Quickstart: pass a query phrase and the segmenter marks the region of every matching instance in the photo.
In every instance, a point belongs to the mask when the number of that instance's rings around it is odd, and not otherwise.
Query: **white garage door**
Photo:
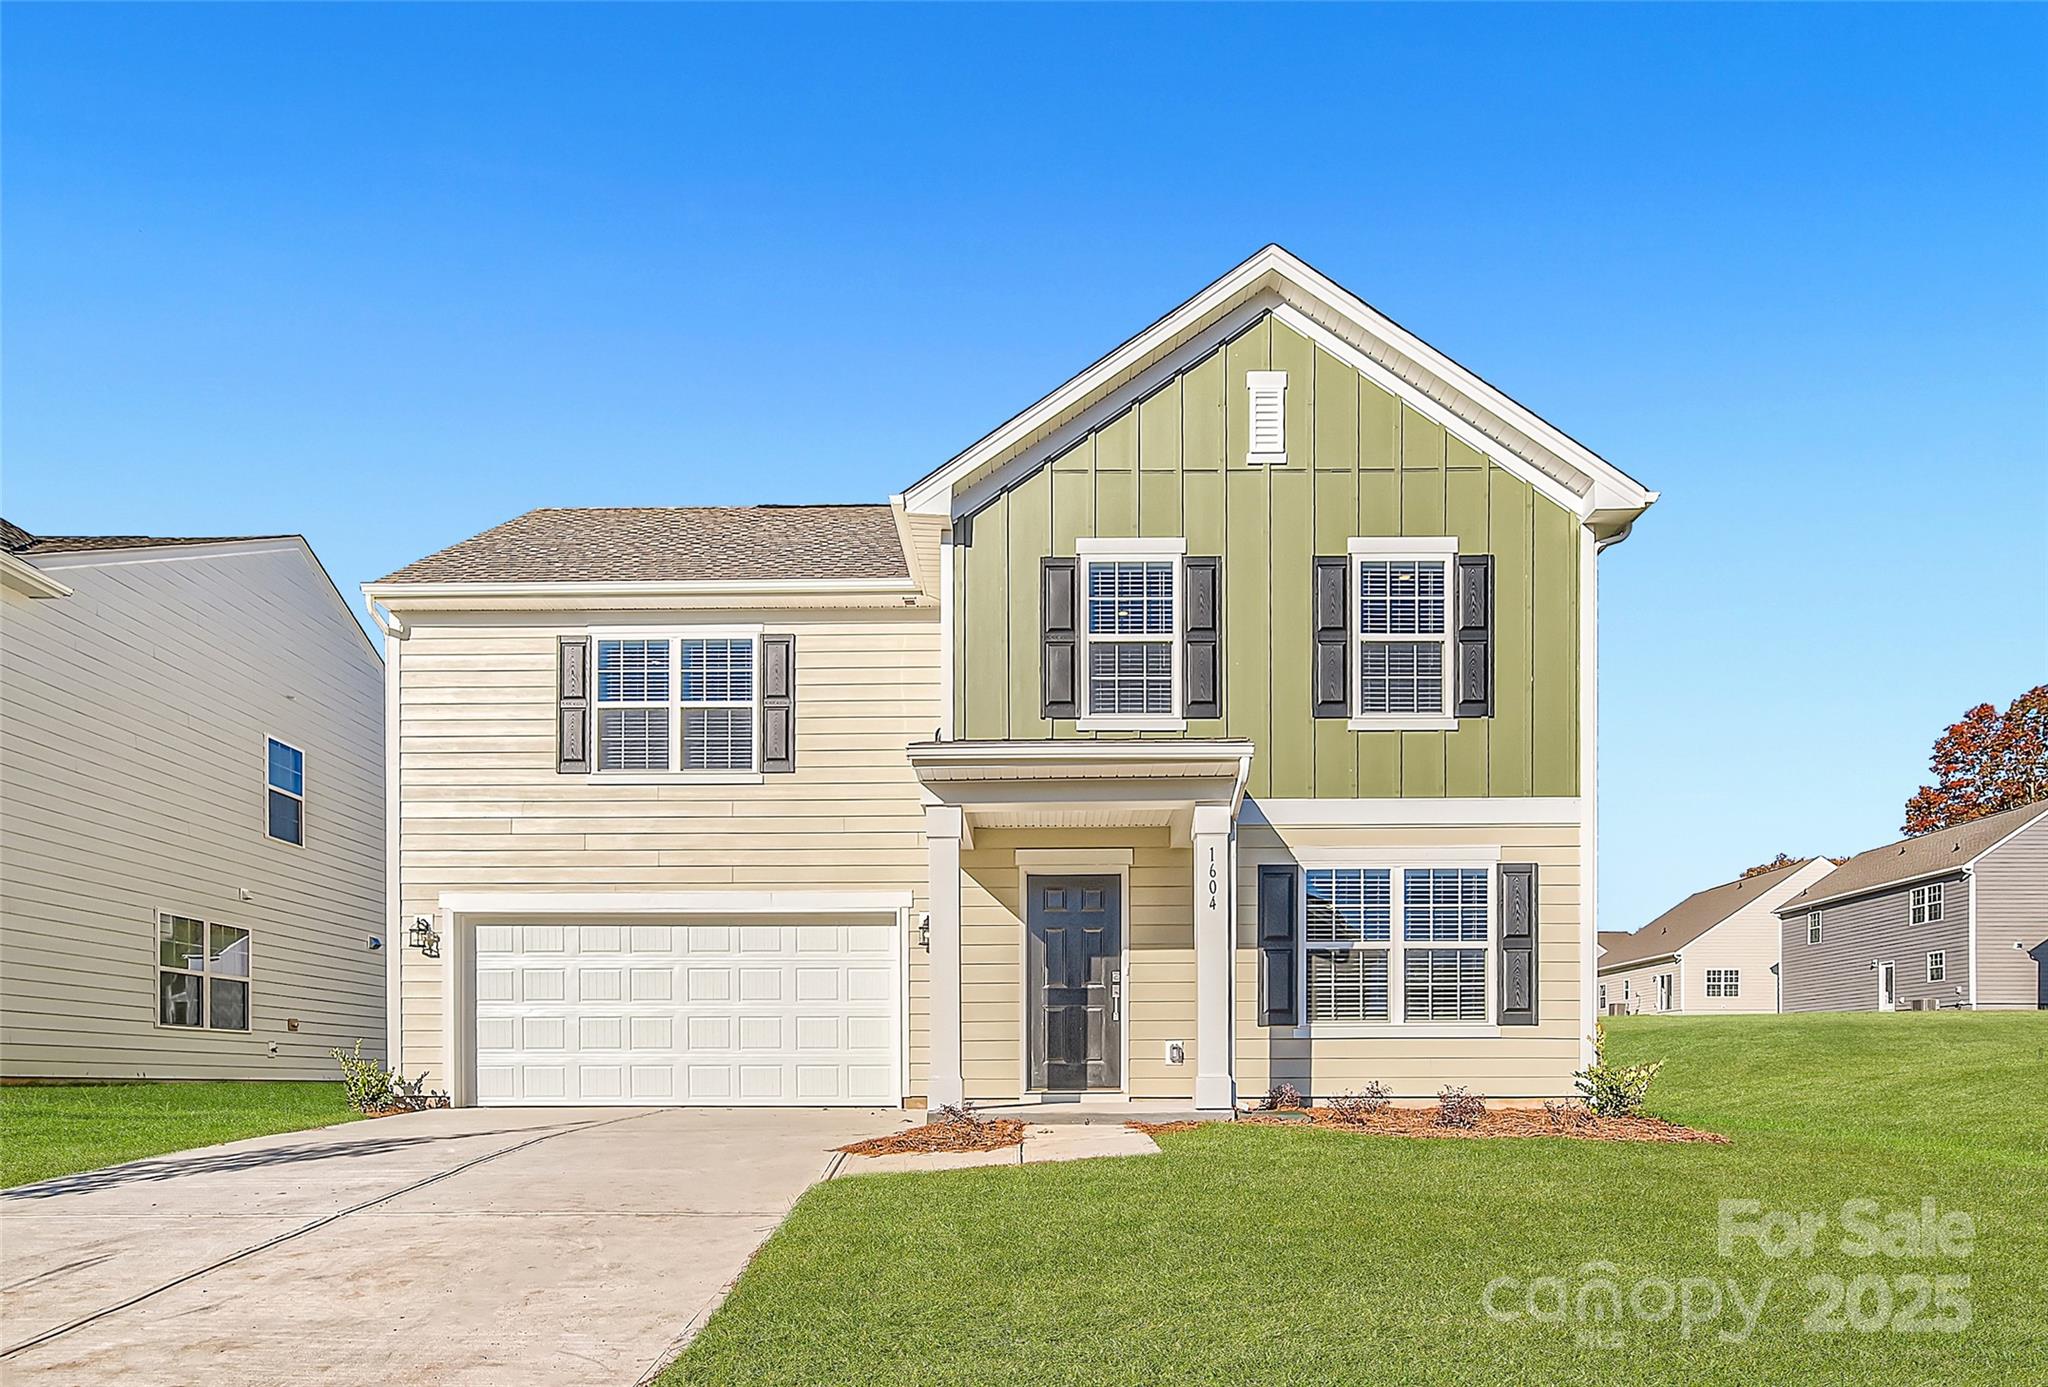
[[[477,1101],[487,1105],[894,1105],[900,1101],[898,935],[890,924],[646,923],[483,924],[476,927]]]

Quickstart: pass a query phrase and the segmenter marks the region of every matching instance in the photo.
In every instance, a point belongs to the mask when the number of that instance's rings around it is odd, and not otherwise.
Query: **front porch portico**
[[[1031,1101],[1093,1092],[1135,1100],[1175,1098],[1212,1111],[1231,1107],[1232,932],[1237,823],[1253,753],[1250,742],[1122,739],[1111,741],[917,743],[908,750],[925,799],[929,878],[929,1103]]]

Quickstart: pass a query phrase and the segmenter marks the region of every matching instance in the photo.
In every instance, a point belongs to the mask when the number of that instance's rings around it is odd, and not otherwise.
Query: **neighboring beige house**
[[[374,647],[304,540],[297,536],[198,538],[38,536],[0,520],[0,1039],[0,1079],[332,1079],[331,1049],[365,1039],[367,1053],[384,1051],[382,666]]]
[[[1603,1012],[1619,1007],[1629,1014],[1716,1014],[1774,1012],[1778,1011],[1779,923],[1774,909],[1830,874],[1832,863],[1822,857],[1697,891],[1636,932],[1601,935],[1603,950],[1598,969],[1598,1005]]]
[[[1785,1011],[1951,1008],[2026,1010],[2048,1007],[2048,800],[1869,850],[1846,861],[1834,873],[1781,905]]]
[[[387,640],[390,817],[391,1050],[469,1104],[855,1104],[1132,1102],[1224,1109],[1284,1080],[1323,1096],[1379,1079],[1407,1098],[1457,1082],[1504,1101],[1563,1097],[1586,1060],[1593,1021],[1598,550],[1625,537],[1656,495],[1282,249],[1268,247],[884,505],[533,511],[365,586]]]

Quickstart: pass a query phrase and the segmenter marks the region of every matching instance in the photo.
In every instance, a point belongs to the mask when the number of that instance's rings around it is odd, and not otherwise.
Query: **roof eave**
[[[756,598],[778,603],[815,602],[838,605],[906,605],[926,602],[916,582],[909,577],[831,579],[654,581],[456,582],[376,581],[361,586],[365,598],[394,607],[507,609],[528,606],[644,605],[716,603],[729,606]]]

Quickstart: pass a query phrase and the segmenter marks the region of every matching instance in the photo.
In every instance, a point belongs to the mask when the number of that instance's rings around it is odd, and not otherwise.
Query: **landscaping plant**
[[[1439,1125],[1460,1128],[1473,1128],[1487,1112],[1483,1097],[1471,1093],[1462,1086],[1447,1085],[1440,1091],[1438,1107],[1434,1120]]]
[[[1353,1125],[1361,1125],[1374,1115],[1385,1111],[1389,1105],[1389,1089],[1383,1082],[1371,1081],[1358,1090],[1337,1094],[1329,1100],[1329,1107],[1338,1122]]]
[[[416,1079],[408,1079],[396,1069],[388,1069],[361,1055],[362,1040],[358,1039],[352,1051],[336,1049],[331,1052],[341,1068],[345,1096],[352,1109],[360,1113],[371,1114],[418,1111],[451,1106],[447,1093],[426,1090],[424,1072]]]
[[[1663,1064],[1661,1060],[1630,1065],[1611,1064],[1607,1058],[1605,1024],[1596,1020],[1593,1064],[1575,1075],[1575,1084],[1586,1105],[1595,1114],[1602,1117],[1626,1117],[1636,1115],[1646,1102],[1651,1085]]]
[[[1283,1081],[1272,1086],[1259,1105],[1259,1110],[1266,1111],[1297,1110],[1306,1106],[1303,1096],[1298,1088],[1291,1083]]]

